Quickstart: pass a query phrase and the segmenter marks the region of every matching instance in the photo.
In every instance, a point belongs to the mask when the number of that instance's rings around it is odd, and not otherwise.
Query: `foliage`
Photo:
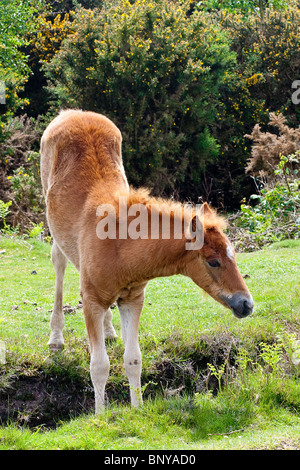
[[[254,141],[247,169],[256,184],[257,193],[250,196],[251,205],[243,203],[239,214],[233,217],[236,231],[240,228],[244,229],[236,239],[237,247],[246,246],[251,250],[259,248],[269,243],[291,238],[300,239],[300,181],[298,177],[300,164],[299,159],[300,154],[299,145],[300,132],[298,128],[294,129],[286,125],[286,120],[282,114],[270,113],[270,124],[277,129],[277,133],[261,132],[259,125],[255,126],[251,134],[246,136]],[[291,154],[288,152],[296,152]]]
[[[255,189],[250,178],[244,173],[251,148],[251,141],[245,136],[257,123],[265,131],[269,118],[270,111],[281,113],[288,118],[288,124],[298,128],[299,116],[299,107],[291,102],[292,88],[292,82],[297,78],[300,60],[300,32],[298,26],[300,22],[300,9],[296,6],[291,4],[284,10],[266,9],[263,26],[260,18],[254,14],[245,17],[237,12],[232,13],[223,11],[214,14],[215,21],[222,26],[231,39],[231,48],[237,55],[237,65],[233,72],[227,74],[225,83],[221,88],[219,99],[218,118],[216,122],[214,135],[217,139],[220,146],[220,156],[216,165],[210,168],[206,175],[207,185],[207,198],[224,207],[239,207],[241,199],[249,196]]]
[[[0,46],[0,80],[5,83],[6,104],[0,105],[0,142],[5,140],[6,135],[2,136],[4,123],[9,115],[11,117],[18,107],[26,104],[26,100],[21,100],[19,96],[30,72],[27,63],[27,57],[24,51],[24,47],[30,41],[29,36],[35,28],[36,11],[43,6],[42,0],[25,0],[21,1],[15,0],[2,0],[0,4],[0,35],[1,39]]]
[[[256,124],[251,134],[245,136],[253,141],[250,158],[247,167],[247,171],[253,174],[262,176],[267,175],[269,180],[274,176],[274,166],[279,164],[279,170],[283,170],[285,166],[285,173],[290,170],[295,171],[291,168],[287,168],[286,166],[288,162],[291,166],[297,162],[295,158],[289,157],[299,151],[300,151],[300,128],[293,129],[286,125],[286,118],[281,114],[277,115],[271,112],[269,124],[277,129],[277,133],[261,132],[259,124]],[[279,175],[278,170],[275,175]],[[282,158],[284,155],[285,159]]]
[[[6,201],[12,201],[11,212],[9,216],[9,222],[14,227],[18,225],[21,230],[26,229],[34,223],[45,222],[44,207],[40,176],[40,170],[39,142],[42,130],[40,120],[36,120],[25,115],[17,117],[8,119],[4,127],[7,137],[6,142],[0,145],[0,198]]]
[[[58,13],[68,13],[76,7],[83,7],[87,9],[100,8],[102,5],[103,1],[101,0],[48,0],[47,3],[50,7],[54,15]]]
[[[264,361],[266,365],[266,376],[267,384],[271,380],[277,378],[280,372],[280,363],[283,359],[283,353],[281,344],[276,344],[276,343],[272,345],[264,343],[260,344],[262,351],[260,355]]]
[[[300,16],[300,9],[290,6],[284,12],[267,9],[263,29],[260,20],[254,14],[243,20],[239,14],[220,13],[217,18],[230,35],[233,49],[236,51],[238,59],[238,72],[245,91],[248,90],[252,99],[263,102],[265,112],[272,110],[290,114],[289,120],[293,120],[296,111],[295,107],[291,102],[291,91],[292,81],[296,78],[300,59],[299,54],[300,36],[298,27]]]
[[[20,48],[26,44],[26,34],[30,33],[34,27],[34,15],[37,9],[40,4],[39,0],[25,0],[21,2],[14,0],[2,0],[0,6],[0,33],[1,37],[0,60],[0,77],[4,80],[16,79],[14,78],[28,74],[28,69],[26,65],[26,57]]]
[[[72,34],[71,13],[59,13],[55,14],[51,11],[47,10],[38,16],[36,22],[36,30],[30,36],[30,44],[26,47],[26,51],[29,57],[28,64],[31,70],[31,74],[25,86],[23,95],[28,99],[25,110],[28,114],[35,117],[46,114],[49,108],[49,95],[46,88],[47,82],[42,67],[43,62],[49,62],[59,49],[63,40],[70,34]]]
[[[34,59],[37,61],[49,62],[59,49],[62,42],[72,31],[69,12],[62,16],[59,12],[54,18],[48,19],[47,14],[40,15],[37,20],[38,27],[33,37],[31,52],[31,64]]]
[[[40,168],[39,164],[40,154],[37,152],[30,152],[27,156],[25,164],[27,166],[22,166],[13,171],[13,175],[10,177],[11,187],[14,196],[13,199],[17,209],[14,215],[14,225],[19,224],[24,228],[28,227],[29,222],[40,221],[41,216],[44,222],[43,214],[45,207],[40,176]]]
[[[42,233],[44,229],[43,222],[38,223],[40,224],[34,224],[32,228],[29,230],[28,235],[29,233],[29,238],[34,238],[39,237]]]
[[[5,132],[8,137],[4,143],[0,144],[0,160],[5,168],[8,175],[10,174],[15,167],[24,163],[27,153],[35,149],[35,150],[39,148],[39,140],[42,131],[39,118],[38,120],[29,117],[26,115],[20,115],[13,118],[9,118],[4,127]]]
[[[48,6],[41,15],[36,8],[32,25],[26,29],[22,50],[27,70],[18,83],[7,83],[6,105],[0,105],[0,111],[6,123],[9,112],[25,106],[30,116],[44,115],[47,123],[60,107],[79,107],[96,110],[109,116],[121,129],[123,136],[123,152],[127,174],[134,185],[147,185],[157,194],[198,202],[199,197],[226,211],[239,208],[242,198],[248,199],[256,189],[253,178],[246,171],[253,141],[249,136],[255,125],[260,134],[265,136],[271,110],[273,116],[284,116],[291,132],[298,133],[299,109],[291,100],[292,84],[296,77],[299,66],[300,35],[298,25],[300,21],[300,9],[296,2],[276,1],[272,2],[231,0],[198,2],[155,0],[93,2],[89,0],[72,3],[68,0],[46,2]],[[0,151],[6,147],[11,135],[2,121],[0,125]],[[6,200],[3,191],[10,190],[1,170],[0,198]],[[293,154],[296,149],[289,148],[281,154]],[[47,90],[45,72],[50,80]],[[38,5],[27,1],[21,5]],[[28,65],[32,72],[28,79]],[[16,44],[19,32],[15,30]],[[257,148],[254,141],[252,153]],[[270,155],[270,145],[265,148]]]
[[[222,389],[221,384],[221,380],[223,376],[225,371],[226,363],[224,362],[218,370],[213,364],[208,363],[208,367],[212,375],[217,378],[218,384],[218,390],[221,391]]]
[[[298,173],[297,169],[290,171],[289,167],[299,162],[295,154],[288,157],[281,156],[277,169],[273,171],[279,180],[265,185],[261,184],[262,188],[259,190],[259,194],[253,194],[250,198],[254,204],[254,206],[242,204],[240,212],[233,217],[232,238],[236,238],[235,242],[237,249],[243,247],[248,251],[260,248],[270,243],[290,238],[296,239],[300,238],[300,181],[296,177]],[[239,228],[243,230],[237,235]]]
[[[263,0],[223,0],[219,1],[215,0],[203,0],[198,3],[198,7],[209,11],[214,10],[226,10],[230,12],[236,12],[241,13],[245,15],[254,14],[252,13],[259,15],[260,19],[263,20],[266,7],[273,7],[277,10],[283,9],[287,7],[290,2],[286,0],[275,0],[271,1]]]
[[[0,220],[2,219],[3,226],[4,230],[4,233],[6,233],[8,229],[8,226],[6,222],[6,218],[7,216],[10,212],[9,208],[13,202],[9,201],[6,203],[4,203],[1,199],[0,201]]]
[[[190,2],[171,2],[164,0],[151,3],[145,0],[134,2],[112,2],[99,12],[82,10],[77,13],[72,24],[75,33],[63,42],[61,49],[46,68],[47,73],[53,84],[52,89],[59,107],[79,107],[105,113],[121,128],[123,135],[123,153],[126,169],[131,183],[148,185],[157,193],[184,192],[186,197],[199,197],[197,188],[206,165],[215,160],[218,153],[218,146],[210,131],[216,115],[218,90],[224,79],[225,72],[231,69],[234,64],[234,56],[230,51],[226,35],[205,13],[197,11],[189,15]]]

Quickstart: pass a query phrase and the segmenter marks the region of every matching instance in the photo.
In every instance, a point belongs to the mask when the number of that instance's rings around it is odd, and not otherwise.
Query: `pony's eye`
[[[211,267],[216,268],[216,267],[220,267],[220,264],[218,260],[216,259],[211,259],[213,260],[209,260],[208,263]]]

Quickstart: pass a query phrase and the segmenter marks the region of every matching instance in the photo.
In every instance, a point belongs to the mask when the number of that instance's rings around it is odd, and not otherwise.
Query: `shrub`
[[[31,222],[36,223],[45,220],[44,210],[45,208],[42,193],[40,174],[39,152],[34,151],[39,149],[39,142],[42,131],[39,120],[35,120],[24,115],[9,120],[4,127],[7,137],[6,142],[0,145],[0,199],[13,202],[10,210],[9,223],[14,226],[19,225],[21,229],[25,229],[31,226]]]
[[[247,169],[256,183],[257,193],[250,196],[251,205],[243,203],[240,211],[237,215],[232,217],[233,225],[230,229],[237,248],[249,250],[260,248],[270,243],[292,238],[300,239],[300,182],[298,175],[300,167],[299,130],[288,127],[285,123],[286,121],[283,115],[270,113],[270,124],[278,129],[278,133],[262,132],[257,124],[251,134],[246,136],[254,141]],[[296,152],[289,155],[292,151]]]
[[[41,133],[39,120],[36,121],[24,115],[14,118],[10,118],[3,127],[3,134],[6,136],[2,143],[0,139],[0,199],[7,200],[9,196],[11,184],[10,183],[10,179],[13,174],[13,171],[26,164],[27,156],[28,152],[33,148],[38,148],[38,143]]]
[[[24,165],[15,170],[13,175],[10,179],[12,188],[16,202],[22,205],[22,207],[36,213],[44,209],[44,204],[42,199],[42,195],[40,177],[40,171],[39,160],[40,156],[38,152],[29,152]]]
[[[257,15],[251,15],[244,19],[240,14],[218,13],[217,19],[230,36],[232,41],[232,48],[237,54],[239,76],[245,90],[249,91],[251,98],[257,102],[256,106],[259,106],[259,102],[263,103],[264,111],[268,113],[269,109],[278,110],[282,112],[288,112],[291,121],[297,122],[297,108],[291,101],[292,83],[297,77],[300,60],[299,48],[300,44],[300,35],[298,26],[300,19],[300,9],[291,4],[285,11],[278,11],[271,9],[266,10],[263,23]],[[243,99],[243,96],[231,96],[237,104]]]
[[[35,31],[30,37],[30,43],[25,50],[29,57],[28,64],[31,70],[31,74],[25,85],[23,94],[28,100],[25,110],[31,116],[36,117],[40,115],[45,115],[49,109],[49,95],[46,89],[47,82],[42,67],[43,62],[49,62],[59,49],[62,42],[68,35],[72,34],[71,17],[70,13],[60,14],[62,13],[53,14],[53,11],[48,8],[42,14],[37,17],[37,26]]]
[[[300,180],[296,179],[297,169],[293,176],[289,170],[290,161],[299,163],[296,154],[288,157],[282,156],[275,172],[279,180],[268,184],[250,198],[256,204],[253,206],[242,203],[240,212],[232,217],[232,224],[230,230],[232,239],[233,239],[238,250],[250,251],[261,248],[265,245],[282,240],[291,238],[296,239],[300,238]]]
[[[126,169],[130,182],[135,185],[149,185],[156,194],[179,192],[197,201],[201,179],[207,164],[215,161],[218,154],[218,145],[210,130],[217,114],[218,91],[226,73],[234,64],[234,55],[230,51],[226,33],[213,23],[208,14],[198,11],[191,12],[189,1],[180,2],[139,0],[132,4],[128,1],[108,3],[101,11],[80,10],[76,15],[72,26],[76,32],[67,39],[46,69],[58,107],[79,107],[100,112],[110,117],[121,129],[123,136],[123,155]]]
[[[238,208],[243,197],[249,197],[255,189],[250,178],[244,171],[247,165],[251,147],[251,143],[245,135],[250,133],[255,124],[259,124],[262,132],[266,131],[269,118],[270,110],[288,117],[288,124],[293,127],[298,127],[300,107],[291,102],[293,80],[297,80],[300,61],[300,31],[298,27],[300,20],[300,9],[294,4],[289,4],[285,10],[265,9],[263,23],[258,15],[254,13],[245,16],[239,13],[237,8],[233,12],[222,11],[214,14],[215,21],[224,29],[231,39],[231,49],[237,54],[237,65],[234,71],[228,71],[225,77],[225,82],[220,89],[218,113],[213,133],[220,145],[220,156],[216,165],[209,167],[206,176],[208,197],[224,207]],[[237,2],[222,2],[228,4]]]
[[[36,25],[35,21],[36,17],[36,13],[42,5],[42,0],[24,0],[21,2],[17,0],[1,0],[0,5],[0,32],[1,36],[0,59],[0,80],[5,82],[5,98],[6,103],[0,105],[0,143],[5,140],[6,135],[3,136],[3,128],[7,118],[12,116],[17,109],[26,103],[26,100],[20,98],[20,94],[27,79],[30,72],[27,62],[28,58],[24,51],[24,47],[29,43],[29,36],[34,30]]]
[[[267,175],[270,180],[279,173],[274,173],[274,169],[275,165],[280,165],[279,170],[284,168],[287,163],[292,163],[292,159],[287,157],[300,150],[300,128],[293,129],[286,125],[286,118],[281,114],[277,115],[271,112],[269,124],[277,129],[277,133],[261,132],[260,126],[256,124],[251,134],[245,136],[253,141],[251,155],[247,167],[247,171],[253,174]],[[286,156],[286,160],[281,159],[282,156]]]

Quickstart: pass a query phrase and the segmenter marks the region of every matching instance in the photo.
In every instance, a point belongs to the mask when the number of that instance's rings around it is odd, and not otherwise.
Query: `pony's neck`
[[[126,260],[127,268],[126,270],[129,275],[140,279],[145,280],[157,277],[171,276],[177,274],[185,274],[186,270],[186,265],[191,260],[197,256],[196,251],[188,250],[186,245],[191,242],[185,237],[184,229],[182,223],[181,233],[177,231],[177,239],[174,235],[174,227],[177,223],[178,228],[181,224],[181,219],[176,221],[170,219],[170,236],[167,238],[161,225],[162,221],[161,218],[155,234],[149,230],[148,238],[144,239],[139,238],[135,240],[129,238],[126,240],[119,240],[119,246],[123,254],[122,259]],[[149,215],[148,226],[150,229],[151,220]],[[129,220],[128,230],[129,232],[131,222]],[[159,237],[155,238],[153,236],[157,235],[159,231]]]

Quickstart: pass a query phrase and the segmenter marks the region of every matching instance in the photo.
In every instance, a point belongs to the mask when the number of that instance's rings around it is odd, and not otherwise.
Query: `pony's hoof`
[[[114,328],[110,328],[112,329],[106,330],[104,331],[104,335],[106,340],[115,340],[119,337],[118,336],[115,331]]]
[[[62,344],[48,344],[49,348],[50,351],[55,353],[56,352],[60,352],[64,349],[64,345]]]

